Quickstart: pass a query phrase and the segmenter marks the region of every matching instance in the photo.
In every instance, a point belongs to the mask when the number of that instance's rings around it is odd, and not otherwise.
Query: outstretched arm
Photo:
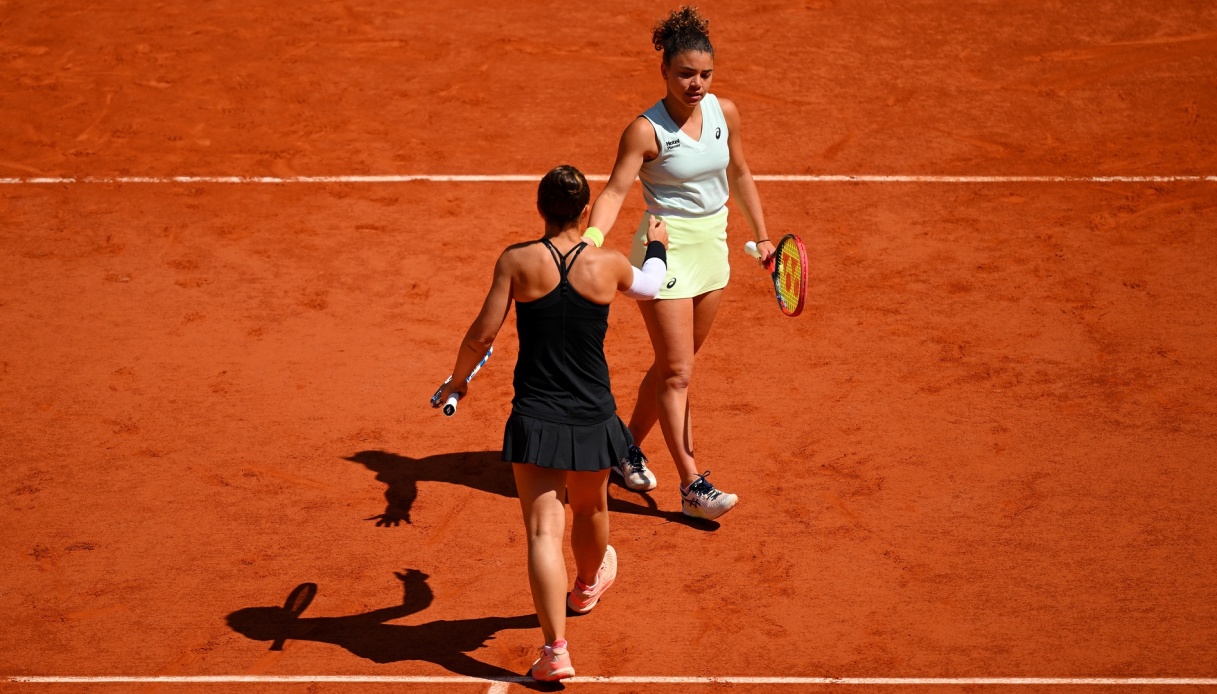
[[[728,125],[729,134],[728,143],[730,158],[727,170],[731,193],[738,196],[741,211],[754,234],[762,265],[775,250],[769,238],[765,223],[758,191],[744,156],[741,129],[741,120],[738,110],[732,101],[720,97],[719,102]]]
[[[658,147],[655,141],[654,127],[644,118],[640,117],[631,122],[621,137],[616,160],[608,182],[593,204],[589,221],[589,228],[599,229],[602,234],[606,234],[614,224],[627,194],[645,160],[658,155]]]
[[[462,342],[453,368],[451,380],[443,386],[435,403],[444,403],[453,392],[464,394],[467,389],[466,380],[492,344],[508,313],[512,299],[512,263],[509,251],[505,251],[497,261],[491,286],[479,314],[468,329]]]
[[[401,605],[376,610],[353,616],[358,619],[376,623],[382,623],[420,612],[429,607],[433,600],[433,593],[427,582],[428,575],[417,569],[407,569],[404,573],[395,571],[395,576],[402,581],[404,594]]]

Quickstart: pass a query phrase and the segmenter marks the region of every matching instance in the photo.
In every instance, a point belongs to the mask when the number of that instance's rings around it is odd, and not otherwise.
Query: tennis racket
[[[461,397],[461,393],[452,393],[443,405],[443,412],[445,416],[450,416],[454,415]],[[481,360],[466,379],[466,385],[475,376],[493,353],[493,346],[491,346]],[[439,398],[445,385],[451,381],[451,374],[437,390],[432,397],[430,402],[432,407],[439,407]]]
[[[299,585],[290,593],[285,602],[283,609],[289,614],[292,621],[298,618],[311,603],[317,593],[317,585],[313,583],[304,583]],[[270,651],[279,651],[283,650],[287,637],[283,635],[274,641],[270,647]]]
[[[778,306],[784,314],[791,317],[798,316],[805,305],[806,280],[808,266],[805,247],[797,235],[787,234],[778,242],[775,252],[765,263],[766,268],[771,274]],[[745,252],[755,258],[761,258],[755,242],[749,240],[745,245]]]

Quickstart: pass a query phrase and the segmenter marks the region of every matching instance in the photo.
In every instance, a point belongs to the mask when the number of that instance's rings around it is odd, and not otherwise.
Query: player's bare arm
[[[754,235],[762,264],[774,252],[774,247],[769,238],[765,223],[759,194],[744,155],[741,128],[741,119],[737,107],[731,100],[719,97],[719,102],[729,129],[728,144],[730,159],[727,170],[731,194],[738,197],[741,210]]]
[[[468,388],[466,380],[491,346],[507,315],[512,302],[512,280],[515,270],[517,252],[509,248],[501,255],[496,263],[491,286],[478,315],[468,329],[461,344],[450,381],[441,388],[438,401],[444,403],[452,393],[464,394]]]
[[[603,233],[607,233],[615,222],[625,198],[643,163],[658,156],[658,147],[656,142],[654,129],[646,119],[640,117],[632,121],[624,131],[620,140],[617,156],[608,182],[593,204],[590,216],[589,226],[598,228]]]

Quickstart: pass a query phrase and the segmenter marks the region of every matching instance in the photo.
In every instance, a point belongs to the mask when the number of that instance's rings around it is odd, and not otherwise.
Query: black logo
[[[721,127],[717,127],[716,129],[715,136],[716,140],[721,138]]]
[[[667,288],[671,289],[676,284],[677,280],[674,276],[666,285]]]
[[[673,149],[678,148],[681,144],[678,138],[669,141],[665,141],[665,150],[669,151]]]

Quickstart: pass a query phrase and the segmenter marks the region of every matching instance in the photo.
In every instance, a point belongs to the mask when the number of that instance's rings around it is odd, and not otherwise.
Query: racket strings
[[[777,290],[784,306],[792,309],[799,304],[802,282],[802,270],[801,259],[793,243],[783,243],[779,249],[777,286]]]

